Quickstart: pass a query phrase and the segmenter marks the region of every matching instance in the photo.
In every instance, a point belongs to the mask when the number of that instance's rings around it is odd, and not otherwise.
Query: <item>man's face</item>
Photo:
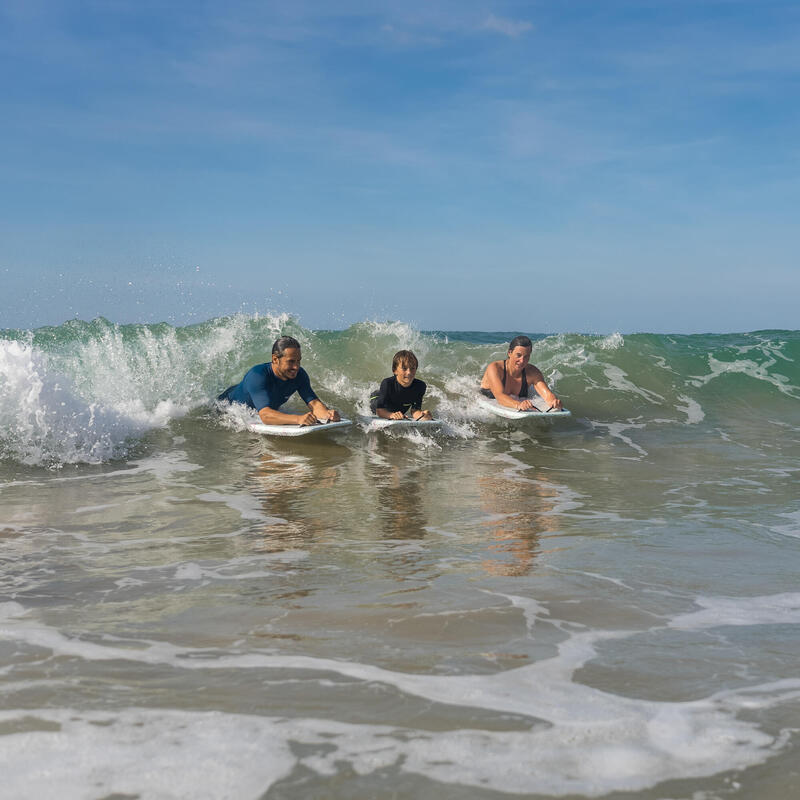
[[[301,352],[299,348],[287,348],[281,357],[276,354],[272,354],[272,361],[273,371],[276,376],[283,380],[288,380],[296,377],[300,368],[301,356]]]

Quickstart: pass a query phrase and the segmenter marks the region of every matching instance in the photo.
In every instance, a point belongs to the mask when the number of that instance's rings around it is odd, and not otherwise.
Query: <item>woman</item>
[[[526,336],[517,336],[510,343],[506,360],[491,362],[485,370],[481,383],[481,391],[484,395],[495,398],[500,405],[522,411],[531,410],[562,410],[562,402],[549,388],[540,370],[529,362],[532,350],[532,341]],[[547,405],[547,409],[540,409],[528,397],[528,386],[532,386]]]

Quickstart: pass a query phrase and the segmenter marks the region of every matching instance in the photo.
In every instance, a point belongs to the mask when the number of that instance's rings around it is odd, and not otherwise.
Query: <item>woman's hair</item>
[[[283,356],[285,350],[292,348],[300,349],[300,343],[295,338],[288,336],[280,336],[274,343],[272,347],[272,354],[278,356],[279,358]]]
[[[513,339],[510,343],[508,348],[508,352],[510,352],[519,346],[526,348],[532,348],[532,343],[531,339],[527,336],[523,335],[519,335]]]
[[[399,365],[408,366],[417,369],[418,367],[418,359],[412,351],[408,350],[400,350],[394,355],[392,363],[392,372],[395,372]]]

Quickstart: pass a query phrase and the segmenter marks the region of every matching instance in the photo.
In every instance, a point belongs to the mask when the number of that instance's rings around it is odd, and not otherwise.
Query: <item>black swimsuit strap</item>
[[[523,369],[521,386],[520,391],[519,397],[527,397],[528,393],[527,379],[526,375],[526,371],[527,370]],[[507,368],[506,366],[507,360],[503,360],[503,381],[502,385],[503,393],[505,393],[505,385],[507,372]]]

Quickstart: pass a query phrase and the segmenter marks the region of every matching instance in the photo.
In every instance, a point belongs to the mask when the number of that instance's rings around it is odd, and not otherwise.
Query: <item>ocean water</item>
[[[401,323],[361,323],[343,331],[307,331],[293,317],[223,317],[186,328],[73,321],[54,328],[0,333],[0,793],[5,798],[564,798],[602,797],[659,800],[781,800],[800,796],[800,331],[769,331],[724,335],[536,336],[533,359],[574,414],[571,420],[513,423],[488,417],[473,401],[484,364],[501,356],[512,332],[421,332]],[[366,413],[367,392],[389,373],[392,353],[404,346],[416,350],[441,432],[375,432],[366,424],[300,440],[276,440],[247,433],[245,413],[217,413],[212,398],[266,355],[281,332],[301,339],[305,366],[319,395],[350,418]]]

